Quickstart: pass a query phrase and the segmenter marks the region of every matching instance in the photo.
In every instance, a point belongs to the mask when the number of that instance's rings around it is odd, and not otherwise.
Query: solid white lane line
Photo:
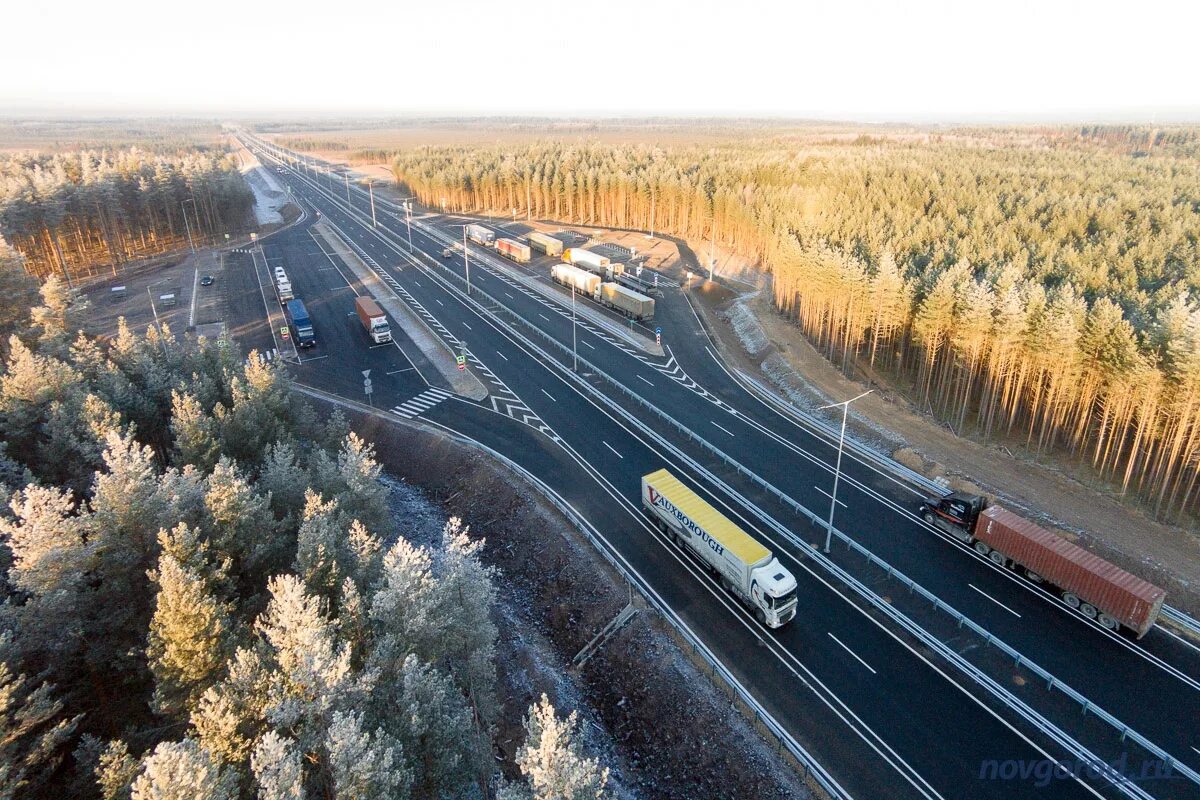
[[[730,431],[722,426],[715,422],[710,420],[711,424],[712,424],[732,437],[736,435]]]
[[[496,354],[506,361],[510,360],[509,359],[501,353],[498,350]]]
[[[467,328],[469,330],[473,330],[470,325],[465,322],[462,322],[463,326]]]
[[[612,452],[620,458],[623,459],[623,456],[610,445],[605,441],[601,442]]]
[[[968,583],[968,586],[994,603],[1020,619],[1021,618],[1020,614],[1011,608],[992,597],[988,594],[972,584]]]
[[[543,389],[540,389],[540,391],[553,401],[557,402],[555,398]]]
[[[511,299],[514,299],[515,301],[515,297],[511,294],[507,292],[504,292],[505,295]]]
[[[653,387],[654,385],[652,382],[643,377],[639,375],[636,376],[636,377],[649,385]]]
[[[876,670],[874,669],[868,664],[852,650],[842,642],[831,632],[827,632],[829,637],[831,638],[848,653],[873,674],[877,674]]]
[[[538,316],[542,318],[544,320],[548,322],[550,321],[550,319],[544,315],[538,312]]]
[[[1198,754],[1200,754],[1200,749],[1197,749],[1196,747],[1192,747],[1190,748]]]
[[[440,305],[444,307],[444,304],[440,299],[434,298],[436,303],[437,302]]]
[[[828,492],[819,487],[815,486],[814,485],[814,489],[827,498],[833,499],[832,495]],[[846,504],[840,500],[836,500],[837,505],[841,506],[845,509]]]
[[[416,367],[408,367],[410,368],[405,368],[397,370],[391,371],[384,373],[387,375],[392,375],[402,373],[408,371],[414,370]]]
[[[582,344],[583,344],[591,349],[595,350],[596,348],[592,345],[586,341],[583,341]]]

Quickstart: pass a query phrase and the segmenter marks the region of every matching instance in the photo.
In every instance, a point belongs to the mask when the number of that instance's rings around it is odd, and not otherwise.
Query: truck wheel
[[[727,592],[732,593],[732,589],[731,585],[727,579],[723,575],[719,580],[721,587]]]
[[[1069,592],[1065,592],[1062,596],[1062,598],[1067,605],[1072,608],[1077,609],[1079,608],[1082,602],[1077,596]]]
[[[1114,618],[1105,613],[1100,613],[1096,620],[1105,628],[1112,631],[1118,631],[1120,627],[1120,623]]]
[[[935,525],[935,518],[932,512],[926,511],[923,515],[924,521],[931,525]]]
[[[1096,619],[1099,613],[1095,606],[1088,603],[1082,603],[1079,608],[1080,612],[1085,616],[1091,619]]]
[[[992,549],[985,543],[981,541],[977,541],[974,546],[974,549],[979,553],[984,556],[988,556]]]
[[[1025,575],[1031,582],[1039,584],[1044,582],[1044,580],[1039,574],[1027,568],[1023,571]]]
[[[999,566],[1007,568],[1008,564],[1008,558],[998,551],[993,550],[988,556],[991,561]]]
[[[761,608],[755,608],[754,613],[755,619],[761,624],[765,626],[766,624],[766,619],[765,614]]]

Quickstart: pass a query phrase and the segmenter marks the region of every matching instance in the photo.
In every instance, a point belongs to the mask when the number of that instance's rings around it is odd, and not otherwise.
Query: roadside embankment
[[[577,670],[568,666],[573,658],[630,600],[628,587],[569,521],[516,474],[481,451],[419,424],[402,423],[344,404],[354,431],[375,445],[379,459],[391,477],[420,488],[448,516],[458,516],[471,526],[473,535],[486,537],[485,561],[499,570],[496,621],[500,631],[497,660],[505,709],[500,736],[502,769],[512,775],[514,750],[520,743],[520,718],[530,702],[545,690],[564,713],[582,699],[581,716],[602,729],[594,739],[621,789],[617,796],[675,800],[760,797],[813,798],[788,759],[765,741],[739,707],[678,644],[669,626],[633,595],[640,613]]]

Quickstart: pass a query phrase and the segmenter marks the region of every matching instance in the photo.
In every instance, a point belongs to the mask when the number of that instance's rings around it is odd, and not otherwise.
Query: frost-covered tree
[[[332,711],[354,687],[354,675],[351,667],[349,647],[338,640],[336,625],[327,615],[321,598],[306,592],[303,582],[295,576],[286,575],[270,579],[269,587],[271,598],[267,608],[254,625],[270,651],[266,716],[273,725],[295,731],[299,745],[307,750],[314,749]]]
[[[191,393],[176,391],[172,394],[171,430],[174,438],[174,463],[179,465],[190,464],[207,474],[214,468],[220,456],[220,444],[217,437],[217,428],[215,420],[205,412],[197,399]]]
[[[339,512],[337,501],[324,501],[320,496],[310,490],[306,495],[302,521],[297,536],[295,571],[303,579],[308,591],[330,601],[335,600],[344,577],[349,577],[346,562],[345,529],[342,516]]]
[[[337,800],[374,800],[378,798],[401,800],[408,798],[412,775],[404,766],[401,745],[380,727],[371,733],[363,729],[363,715],[352,712],[334,712],[327,731],[325,744],[331,780]]]
[[[381,466],[375,459],[374,447],[361,439],[351,432],[342,443],[335,462],[322,452],[317,454],[313,463],[314,481],[323,496],[335,499],[346,517],[360,520],[369,530],[380,532],[387,531],[391,520],[387,507],[387,490],[379,480],[382,470]]]
[[[129,800],[133,783],[141,766],[138,760],[131,755],[124,741],[114,740],[105,745],[93,739],[98,749],[96,756],[94,770],[94,780],[100,791],[101,800]],[[84,736],[85,744],[90,737]],[[81,760],[77,750],[77,761]]]
[[[306,490],[310,483],[307,472],[298,462],[295,447],[285,442],[270,445],[263,459],[257,484],[259,491],[270,496],[272,509],[278,519],[288,527],[294,527],[294,522],[299,519],[305,505]]]
[[[264,728],[272,681],[268,668],[258,650],[253,648],[240,648],[226,666],[227,674],[225,678],[204,692],[191,716],[191,723],[205,749],[219,756],[226,763],[242,765],[250,758],[252,749]]]
[[[251,757],[251,768],[258,786],[258,800],[301,800],[305,797],[302,755],[292,740],[269,730],[257,744]]]
[[[371,600],[370,615],[377,642],[374,657],[383,669],[397,668],[410,653],[427,658],[436,658],[445,620],[441,616],[441,599],[434,574],[431,554],[424,548],[414,546],[401,537],[389,549],[383,559],[382,577],[378,588]]]
[[[244,586],[248,581],[252,586],[262,574],[276,565],[284,550],[284,542],[276,535],[278,528],[267,498],[258,494],[232,460],[222,457],[207,479],[204,501],[208,513],[213,543],[217,550],[233,559],[235,572],[242,578]]]
[[[132,800],[234,800],[237,796],[237,776],[233,771],[223,768],[219,760],[203,749],[197,741],[189,738],[178,742],[166,742],[159,744],[143,763],[142,770],[132,785]]]
[[[585,755],[578,734],[578,712],[572,712],[565,720],[558,717],[547,696],[543,694],[538,702],[532,706],[525,721],[526,741],[518,751],[516,760],[538,800],[593,800],[604,796],[608,778],[608,769],[600,767],[598,761]]]
[[[204,691],[218,678],[231,651],[233,625],[230,605],[218,597],[213,567],[206,563],[196,537],[183,525],[175,536],[165,531],[160,536],[167,541],[151,579],[158,585],[156,607],[150,623],[147,657],[156,681],[154,703],[159,712],[170,717],[194,709]],[[180,560],[171,550],[171,538],[187,541],[174,549],[188,552],[190,562]]]

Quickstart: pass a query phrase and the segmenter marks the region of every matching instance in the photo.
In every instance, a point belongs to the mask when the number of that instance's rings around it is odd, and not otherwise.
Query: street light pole
[[[373,227],[377,227],[375,206],[373,196],[373,180],[368,182],[372,220]]]
[[[574,371],[578,373],[577,342],[577,329],[575,299],[576,289],[572,283],[572,319],[573,349]]]
[[[830,404],[816,410],[822,410],[841,406],[843,410],[843,415],[839,440],[838,453],[836,461],[835,472],[830,509],[827,526],[827,535],[824,549],[824,553],[829,553],[831,548],[831,539],[833,527],[834,514],[837,502],[836,496],[840,475],[840,464],[842,457],[847,419],[849,406],[855,401],[872,393],[873,389],[841,403]]]
[[[192,202],[195,208],[195,202],[193,198],[188,198],[180,202],[181,208],[181,212],[185,222],[190,249],[192,254],[195,254],[196,252],[190,229],[190,224],[186,215],[186,202]]]
[[[469,260],[468,258],[467,241],[467,233],[466,224],[463,227],[463,243],[464,263],[468,296],[470,294]]]
[[[413,246],[411,232],[411,200],[405,201],[404,206],[406,213],[406,219],[408,242],[410,253],[413,253]]]
[[[350,193],[350,189],[348,179],[348,174],[344,175],[348,206],[351,206],[352,211],[352,206]]]

